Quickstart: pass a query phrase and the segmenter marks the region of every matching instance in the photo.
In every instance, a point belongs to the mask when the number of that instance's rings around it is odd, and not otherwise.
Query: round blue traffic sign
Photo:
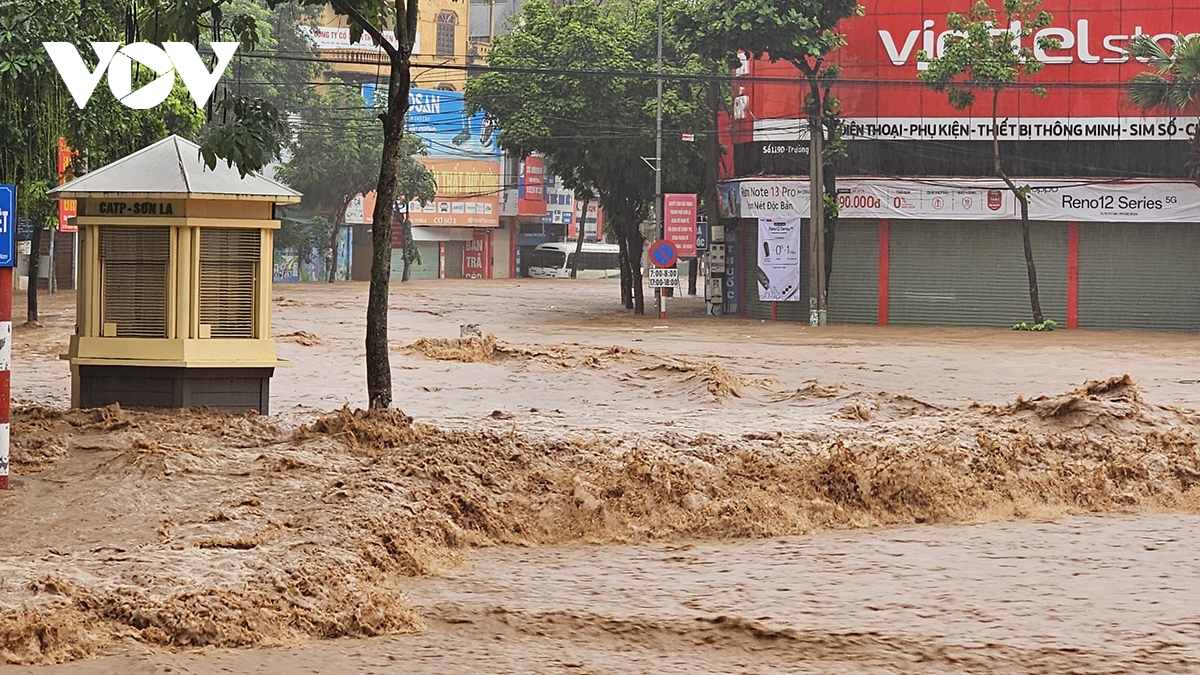
[[[657,267],[664,268],[674,267],[677,263],[677,254],[674,245],[665,240],[659,240],[650,247],[649,254],[651,263]]]

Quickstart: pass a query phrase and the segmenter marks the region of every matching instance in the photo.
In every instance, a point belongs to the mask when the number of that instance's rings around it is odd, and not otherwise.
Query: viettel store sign
[[[1134,36],[1149,35],[1169,49],[1182,36],[1200,33],[1200,4],[1161,0],[1044,0],[1042,7],[1055,18],[1051,26],[1022,41],[1045,66],[1042,72],[1028,78],[1028,83],[1046,87],[1048,96],[1037,97],[1028,86],[1001,95],[999,133],[1004,140],[1187,140],[1195,130],[1194,117],[1149,116],[1128,101],[1126,83],[1149,67],[1124,52]],[[843,69],[837,91],[850,137],[892,140],[991,140],[991,105],[979,104],[965,112],[952,109],[945,96],[918,84],[916,75],[927,66],[916,58],[919,50],[940,56],[950,35],[946,13],[966,11],[968,3],[961,0],[861,0],[866,15],[842,23],[847,43],[834,56]],[[754,120],[756,141],[784,141],[807,134],[800,110],[804,96],[794,83],[745,81],[734,87],[747,98],[745,121]],[[741,74],[770,77],[796,75],[789,65],[754,62],[740,69]],[[1037,37],[1057,38],[1062,48],[1044,51],[1036,46]],[[1001,24],[995,30],[1014,32],[1020,24]]]

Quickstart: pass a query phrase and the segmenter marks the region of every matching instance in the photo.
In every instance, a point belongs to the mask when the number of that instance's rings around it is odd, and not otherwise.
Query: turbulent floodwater
[[[695,318],[666,324],[613,314],[609,286],[499,283],[407,285],[393,297],[392,356],[398,410],[362,414],[362,284],[291,286],[274,300],[281,354],[296,366],[276,373],[272,416],[66,409],[67,367],[58,359],[75,319],[62,297],[48,298],[43,327],[21,327],[14,336],[13,490],[0,495],[0,661],[45,673],[542,672],[1197,672],[1197,515],[1200,511],[1200,416],[1194,411],[1200,348],[1192,336],[1068,331],[1036,336],[1005,331],[802,327]],[[486,339],[457,340],[459,323],[484,323]]]
[[[1200,516],[1164,515],[1074,517],[1052,523],[1017,522],[947,527],[926,526],[696,545],[590,546],[486,550],[473,555],[467,566],[445,577],[416,582],[407,595],[429,622],[423,634],[369,640],[326,642],[290,649],[170,654],[129,650],[117,656],[41,669],[13,669],[25,673],[251,672],[273,675],[303,672],[444,673],[1069,673],[1195,673],[1200,667]]]

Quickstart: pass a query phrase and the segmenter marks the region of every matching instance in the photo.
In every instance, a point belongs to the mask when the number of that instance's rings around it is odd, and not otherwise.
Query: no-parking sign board
[[[0,184],[0,267],[15,267],[16,256],[15,251],[16,215],[16,189],[15,185]]]
[[[656,241],[650,248],[649,253],[650,262],[656,267],[663,268],[674,267],[677,263],[677,255],[675,246],[670,242],[664,239]]]

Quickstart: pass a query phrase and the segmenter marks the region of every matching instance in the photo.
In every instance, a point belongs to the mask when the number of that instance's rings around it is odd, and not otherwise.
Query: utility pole
[[[810,144],[810,225],[809,229],[810,263],[810,326],[822,326],[826,324],[826,306],[824,272],[824,201],[823,178],[823,143],[824,139],[823,126],[819,117],[815,115],[810,115],[809,122]]]
[[[656,158],[655,173],[656,183],[655,210],[657,222],[657,239],[665,239],[665,222],[662,174],[663,168],[663,19],[663,0],[658,0],[657,72],[656,129]],[[666,319],[666,296],[662,288],[656,288],[656,297],[660,320]]]

